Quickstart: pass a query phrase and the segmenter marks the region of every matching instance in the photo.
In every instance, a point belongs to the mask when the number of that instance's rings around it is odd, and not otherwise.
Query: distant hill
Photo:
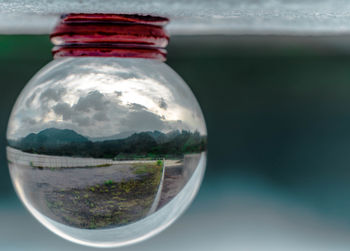
[[[79,134],[72,130],[66,129],[48,128],[36,134],[32,133],[20,140],[18,146],[25,149],[32,148],[54,148],[65,145],[73,143],[81,143],[90,142],[87,138]]]
[[[102,141],[111,140],[122,139],[130,136],[135,133],[137,133],[134,131],[126,131],[128,132],[124,132],[109,136],[105,137],[88,137],[89,140],[93,142]]]
[[[86,137],[79,134],[72,130],[66,129],[48,128],[36,134],[32,133],[21,139],[16,141],[8,141],[10,146],[26,152],[41,154],[61,156],[77,156],[101,158],[131,159],[140,158],[157,158],[167,156],[178,156],[186,153],[201,152],[206,149],[206,136],[202,136],[197,132],[181,131],[173,131],[169,133],[163,133],[159,131],[151,131],[134,133],[123,138],[115,139],[111,139],[100,141],[91,141]]]

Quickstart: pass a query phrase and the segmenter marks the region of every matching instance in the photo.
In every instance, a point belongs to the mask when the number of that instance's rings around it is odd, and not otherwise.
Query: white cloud
[[[104,137],[127,131],[136,131],[155,130],[166,131],[182,129],[206,133],[205,125],[199,107],[190,90],[175,74],[160,62],[149,60],[144,60],[79,58],[59,60],[55,65],[48,65],[49,72],[36,77],[24,91],[20,98],[12,115],[8,132],[8,137],[13,138],[23,137],[32,132],[38,132],[46,128],[51,127],[72,129],[83,135],[91,137]]]

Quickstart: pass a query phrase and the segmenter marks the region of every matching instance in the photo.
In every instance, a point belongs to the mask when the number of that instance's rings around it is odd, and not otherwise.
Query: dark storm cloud
[[[71,105],[64,102],[58,103],[52,107],[53,110],[57,115],[62,116],[64,123],[72,123],[72,127],[83,127],[89,130],[89,128],[105,128],[107,125],[111,130],[120,132],[127,131],[131,128],[136,131],[161,130],[168,129],[173,126],[172,122],[166,120],[165,116],[160,116],[148,110],[145,106],[135,103],[131,103],[124,105],[117,100],[113,99],[114,102],[110,101],[107,96],[104,95],[98,91],[88,92],[87,95],[79,98],[76,104]],[[160,100],[160,104],[164,110],[167,106],[164,100]]]
[[[59,101],[61,98],[66,92],[67,91],[63,88],[53,89],[55,88],[50,88],[46,90],[40,95],[40,100],[43,101],[47,100],[46,101],[50,100]]]
[[[90,109],[98,111],[100,111],[104,110],[106,106],[109,102],[107,99],[106,100],[103,94],[102,94],[98,91],[92,91],[94,92],[89,92],[87,96],[85,97],[81,97],[75,106],[73,107],[75,111],[89,111]]]
[[[93,115],[93,119],[97,121],[109,121],[109,118],[107,117],[106,112],[100,111],[98,112],[97,112]]]
[[[78,126],[82,127],[86,127],[91,125],[92,123],[91,119],[87,116],[82,115],[78,114],[72,118],[72,122],[77,124]]]
[[[93,125],[97,122],[109,121],[109,117],[107,115],[111,113],[109,110],[111,103],[105,96],[98,91],[94,91],[89,93],[84,97],[80,97],[77,103],[72,106],[67,103],[63,102],[56,104],[52,109],[56,114],[62,116],[63,121],[69,121],[81,127],[87,127]],[[114,106],[114,112],[121,110]]]
[[[153,113],[143,109],[138,109],[140,110],[130,112],[122,121],[122,124],[125,125],[125,130],[132,127],[133,128],[137,131],[156,130],[161,130],[165,128],[166,126],[165,122],[163,121],[161,117]]]
[[[74,105],[72,108],[69,104],[65,103],[59,103],[53,107],[53,110],[57,115],[61,115],[63,120],[66,121],[71,121],[71,122],[76,124],[79,126],[89,126],[91,123],[91,121],[88,115],[90,115],[75,110]]]
[[[136,103],[130,103],[129,105],[130,109],[137,111],[142,110],[146,110],[148,109],[144,106]]]
[[[108,125],[105,123],[113,123],[109,126],[119,128],[118,131],[130,130],[130,128],[134,128],[135,131],[154,130],[161,130],[170,126],[165,120],[165,118],[149,111],[145,106],[135,103],[131,103],[126,106],[118,102],[110,102],[107,97],[97,91],[93,91],[88,93],[85,97],[80,97],[77,103],[72,106],[64,102],[59,103],[53,106],[53,111],[58,115],[62,116],[63,121],[72,123],[72,126],[84,127],[87,128],[93,126]]]
[[[113,93],[117,94],[118,97],[122,96],[122,92],[120,91],[116,91]]]
[[[168,106],[164,99],[162,98],[161,98],[158,103],[160,108],[164,109],[165,111],[168,107]]]
[[[72,115],[74,115],[74,112],[69,104],[65,103],[57,103],[53,108],[54,112],[58,115],[62,115],[63,119],[64,120],[68,120],[72,118]]]

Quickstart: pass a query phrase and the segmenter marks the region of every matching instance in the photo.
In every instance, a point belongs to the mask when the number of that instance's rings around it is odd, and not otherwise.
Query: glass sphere
[[[77,243],[100,247],[122,246],[143,240],[161,231],[171,224],[188,207],[198,190],[206,166],[206,127],[200,107],[190,89],[178,75],[165,64],[155,60],[141,59],[80,57],[57,59],[47,65],[25,87],[17,101],[10,117],[7,134],[8,143],[7,152],[10,174],[17,193],[29,211],[43,224],[49,229],[60,236]]]

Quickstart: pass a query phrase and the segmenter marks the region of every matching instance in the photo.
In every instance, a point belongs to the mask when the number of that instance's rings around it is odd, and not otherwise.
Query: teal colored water
[[[205,178],[197,198],[183,217],[165,232],[145,242],[118,250],[152,250],[156,249],[179,250],[331,250],[341,251],[348,250],[350,229],[349,179],[350,145],[350,98],[350,56],[347,46],[347,38],[285,38],[233,37],[179,38],[174,37],[169,47],[168,64],[184,78],[198,99],[207,122],[209,139],[208,164]],[[5,159],[5,131],[10,110],[19,92],[32,75],[51,59],[49,51],[51,47],[47,37],[0,37],[0,68],[1,75],[0,124],[2,149],[0,153],[0,222],[0,246],[7,250],[62,250],[85,250],[87,249],[67,242],[47,231],[28,214],[13,193]]]

